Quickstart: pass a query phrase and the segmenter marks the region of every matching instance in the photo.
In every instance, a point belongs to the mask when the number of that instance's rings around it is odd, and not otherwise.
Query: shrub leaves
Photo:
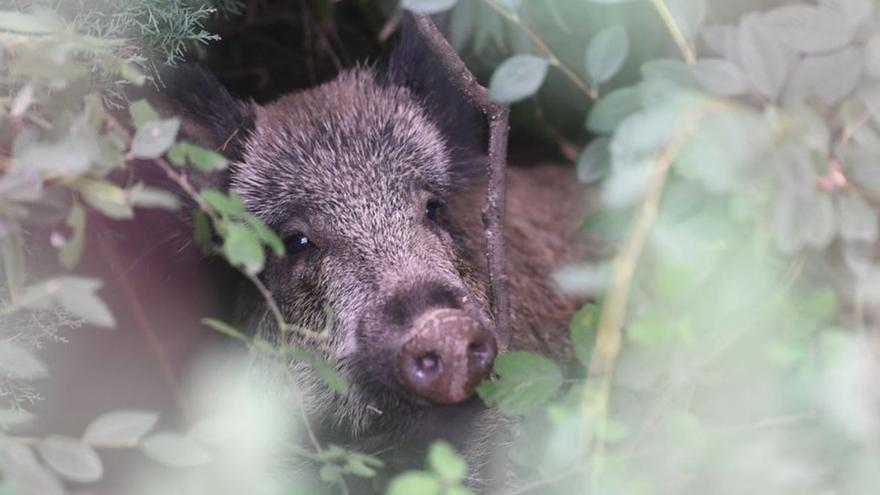
[[[586,57],[586,71],[593,83],[597,85],[607,82],[617,74],[623,66],[629,52],[629,37],[623,26],[617,25],[606,28],[594,36],[589,45]]]
[[[563,376],[557,364],[553,361],[538,354],[524,351],[515,351],[498,356],[495,363],[495,372],[499,374],[499,379],[494,382],[485,381],[476,389],[486,403],[495,403],[505,412],[511,414],[520,414],[541,405],[553,397],[561,387],[563,383]]]
[[[546,59],[537,56],[520,54],[509,58],[500,64],[491,77],[489,85],[489,92],[494,100],[504,103],[512,103],[520,101],[533,95],[538,91],[545,80],[549,65]]]
[[[101,415],[90,423],[83,434],[82,439],[86,443],[94,445],[108,444],[123,445],[136,445],[155,425],[158,420],[158,413],[152,411],[136,410],[118,410]]]

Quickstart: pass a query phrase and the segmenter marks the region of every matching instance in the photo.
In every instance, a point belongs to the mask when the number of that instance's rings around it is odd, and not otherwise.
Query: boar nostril
[[[481,324],[460,309],[434,309],[419,316],[405,338],[400,350],[399,372],[403,383],[410,391],[436,404],[451,404],[461,402],[472,396],[476,385],[490,372],[496,352],[494,338]]]
[[[491,366],[491,363],[494,358],[494,352],[488,340],[483,340],[469,344],[468,353],[470,361],[470,365],[482,370]]]
[[[416,358],[415,367],[416,365],[416,373],[421,377],[428,377],[440,373],[442,364],[440,358],[434,353],[430,352]]]

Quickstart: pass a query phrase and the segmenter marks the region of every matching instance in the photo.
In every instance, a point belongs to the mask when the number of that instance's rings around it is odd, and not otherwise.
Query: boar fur
[[[289,379],[300,389],[320,440],[380,456],[390,473],[423,466],[427,446],[435,439],[445,439],[464,455],[470,467],[467,483],[481,493],[507,486],[512,479],[505,463],[510,421],[477,399],[442,408],[414,399],[398,385],[388,341],[418,312],[430,307],[461,306],[491,327],[490,290],[481,217],[486,191],[485,126],[479,115],[454,89],[440,66],[411,28],[406,29],[385,70],[359,65],[330,81],[262,105],[233,98],[216,80],[197,69],[181,70],[169,81],[165,107],[183,118],[184,137],[227,154],[234,164],[221,176],[195,178],[199,185],[231,190],[241,195],[248,209],[288,241],[288,255],[270,259],[261,276],[290,324],[312,329],[325,328],[331,315],[326,344],[320,347],[351,386],[346,397],[334,392],[308,367],[292,363]],[[584,194],[569,167],[540,166],[525,168],[509,167],[505,227],[512,313],[509,350],[533,350],[565,363],[570,357],[566,323],[583,302],[561,294],[551,281],[553,271],[585,256],[579,230],[586,204]],[[240,326],[263,338],[277,341],[279,330],[258,295],[243,289],[239,306]],[[432,220],[425,217],[426,204],[441,205]],[[371,491],[376,481],[353,487],[355,493]]]

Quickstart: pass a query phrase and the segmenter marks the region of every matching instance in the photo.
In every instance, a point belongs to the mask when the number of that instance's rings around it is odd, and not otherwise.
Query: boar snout
[[[495,339],[481,324],[461,309],[432,309],[419,316],[406,336],[399,355],[399,371],[405,386],[413,392],[434,404],[453,404],[461,402],[471,397],[477,384],[490,373],[497,351]]]

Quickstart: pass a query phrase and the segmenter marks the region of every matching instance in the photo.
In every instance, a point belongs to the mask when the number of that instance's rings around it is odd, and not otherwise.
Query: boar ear
[[[480,154],[485,148],[485,127],[481,114],[454,85],[439,60],[419,33],[411,14],[406,13],[403,18],[402,27],[397,44],[391,55],[388,76],[392,83],[407,87],[420,99],[430,115],[449,141],[452,147]]]
[[[189,141],[222,154],[233,162],[241,160],[244,152],[244,145],[255,127],[256,115],[256,103],[243,101],[233,96],[215,77],[204,70],[194,66],[181,66],[163,75],[164,88],[155,103],[162,116],[175,116],[181,119],[180,139]],[[223,190],[228,186],[228,173],[222,173],[204,177],[192,178],[202,186],[209,186]]]

